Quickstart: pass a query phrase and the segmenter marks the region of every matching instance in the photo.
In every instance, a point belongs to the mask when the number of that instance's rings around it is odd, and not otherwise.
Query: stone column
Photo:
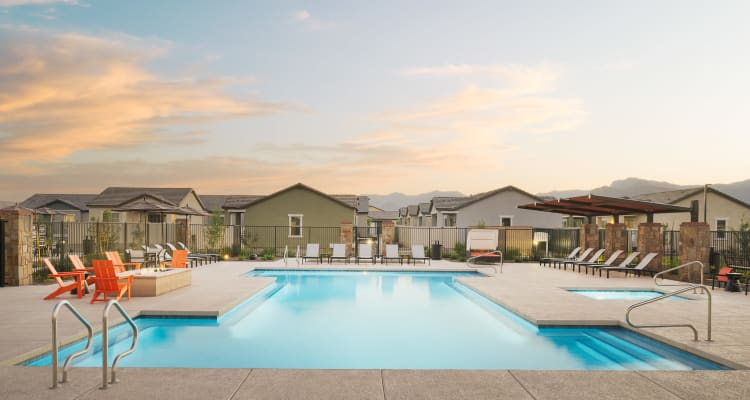
[[[628,239],[626,225],[621,223],[615,224],[607,224],[605,228],[605,246],[604,244],[606,258],[612,255],[616,250],[623,250],[623,253],[613,262],[618,265],[626,257],[629,250],[631,250],[627,248],[628,244]]]
[[[382,238],[381,255],[385,255],[386,251],[386,244],[392,244],[394,240],[395,236],[395,223],[392,221],[383,221],[381,225],[382,229]]]
[[[649,253],[654,252],[658,253],[658,254],[645,269],[651,271],[662,271],[663,242],[661,231],[662,231],[662,225],[658,223],[641,223],[638,227],[638,236],[637,245],[640,259]]]
[[[33,213],[31,210],[19,209],[11,209],[9,210],[0,210],[0,219],[6,220],[6,228],[4,240],[5,246],[5,285],[12,286],[29,285],[33,283],[33,243],[32,239],[33,219]]]
[[[595,250],[599,249],[599,229],[598,225],[594,224],[583,224],[580,228],[579,244],[582,249],[581,252],[582,252],[589,248],[594,248]]]
[[[679,255],[681,264],[693,261],[701,261],[704,265],[704,271],[700,272],[698,267],[692,266],[679,270],[679,279],[683,281],[695,282],[699,282],[700,278],[700,273],[709,271],[709,253],[711,241],[710,236],[710,228],[707,223],[699,222],[685,222],[680,225],[680,232]]]
[[[346,246],[346,255],[348,256],[352,254],[352,247],[351,249],[353,238],[353,224],[350,222],[342,222],[340,225],[340,235],[341,243],[344,243]]]

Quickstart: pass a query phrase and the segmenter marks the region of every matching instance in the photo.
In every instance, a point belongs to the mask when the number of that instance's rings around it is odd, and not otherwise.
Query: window
[[[438,226],[438,223],[437,214],[433,214],[432,217],[432,226]]]
[[[627,229],[637,229],[638,216],[624,216],[624,225],[625,224]]]
[[[449,227],[455,227],[456,225],[456,214],[445,214],[444,217],[444,226]]]
[[[716,221],[716,238],[719,239],[726,239],[727,219],[725,218],[717,218]]]
[[[500,216],[500,220],[501,226],[511,226],[512,224],[512,216]]]
[[[231,212],[230,215],[230,225],[241,225],[242,223],[242,213],[238,212]]]
[[[121,222],[121,214],[123,213],[117,212],[110,212],[107,220],[104,220],[106,215],[105,214],[107,213],[103,213],[102,218],[103,218],[103,222],[108,222],[117,223]]]
[[[151,223],[163,223],[164,221],[164,214],[160,214],[152,213],[153,214],[148,214],[148,222]]]
[[[568,228],[574,228],[579,227],[585,223],[585,218],[583,217],[575,216],[573,217],[563,217],[563,227]]]
[[[303,215],[301,214],[289,214],[289,237],[302,237],[302,233]]]

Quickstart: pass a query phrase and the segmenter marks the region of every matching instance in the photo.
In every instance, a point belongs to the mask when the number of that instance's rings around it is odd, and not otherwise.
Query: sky
[[[533,193],[564,189],[591,189],[629,176],[681,184],[730,183],[750,178],[748,117],[750,108],[750,23],[750,1],[376,1],[196,1],[0,0],[0,200],[20,201],[34,193],[98,193],[108,186],[192,187],[200,194],[269,194],[299,181],[327,193],[380,194],[395,192],[414,194],[444,189],[476,194],[511,184]]]

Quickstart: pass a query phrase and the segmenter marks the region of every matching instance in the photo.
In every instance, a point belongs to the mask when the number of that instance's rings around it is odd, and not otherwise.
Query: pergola
[[[659,213],[670,213],[693,212],[693,208],[661,203],[595,195],[590,193],[589,195],[579,196],[562,199],[555,199],[518,206],[518,208],[531,210],[551,212],[563,214],[591,217],[600,216],[614,216],[614,223],[619,223],[619,215],[646,214],[648,223],[653,223],[653,215]]]

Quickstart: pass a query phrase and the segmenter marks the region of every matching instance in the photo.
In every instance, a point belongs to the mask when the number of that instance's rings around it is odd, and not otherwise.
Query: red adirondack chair
[[[107,294],[115,294],[118,302],[126,291],[130,300],[131,295],[131,288],[133,277],[132,275],[122,278],[118,277],[115,271],[115,267],[111,260],[92,260],[95,273],[95,283],[96,287],[91,302],[100,301],[108,301]],[[98,294],[104,294],[103,299],[97,301]]]

